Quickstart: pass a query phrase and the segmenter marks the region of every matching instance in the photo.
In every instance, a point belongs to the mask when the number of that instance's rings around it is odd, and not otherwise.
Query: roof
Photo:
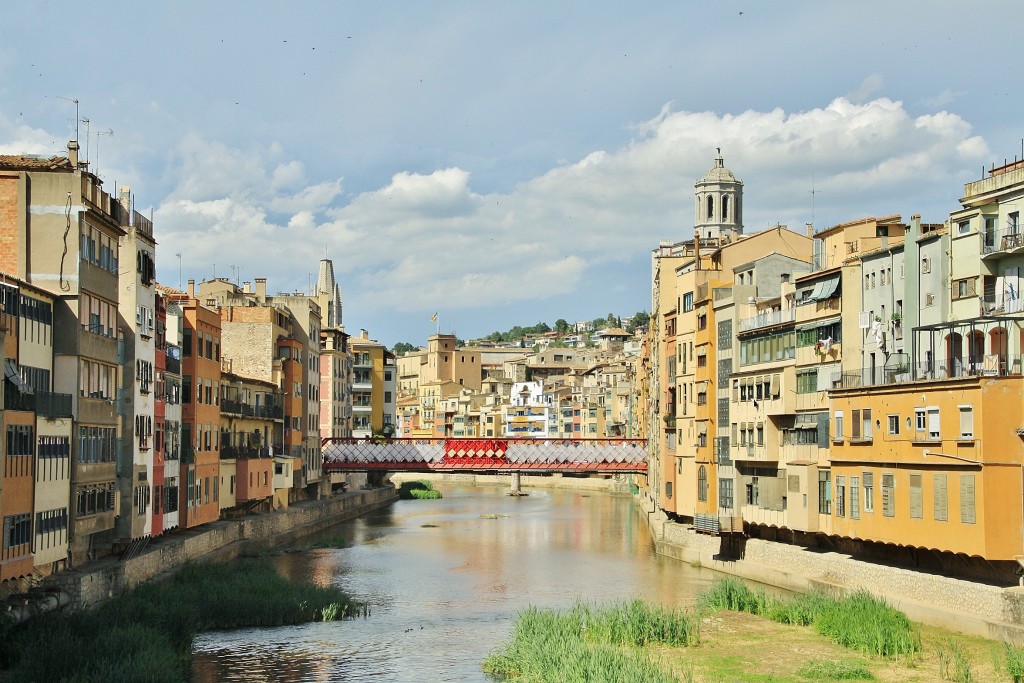
[[[633,335],[621,328],[615,327],[613,328],[608,328],[600,332],[597,336],[608,336],[606,337],[615,336],[630,337]]]
[[[706,173],[700,182],[728,182],[735,183],[737,180],[733,173],[728,169],[724,167],[724,160],[720,153],[715,157],[715,166]]]
[[[53,170],[70,171],[74,170],[69,159],[65,156],[56,155],[48,158],[34,155],[0,155],[0,170]]]

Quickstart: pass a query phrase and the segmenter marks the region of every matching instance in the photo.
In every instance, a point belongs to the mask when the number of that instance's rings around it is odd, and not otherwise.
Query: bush
[[[412,481],[402,482],[398,490],[399,498],[404,500],[413,499],[438,499],[442,498],[442,494],[438,491],[434,490],[430,482],[421,480],[419,481]]]

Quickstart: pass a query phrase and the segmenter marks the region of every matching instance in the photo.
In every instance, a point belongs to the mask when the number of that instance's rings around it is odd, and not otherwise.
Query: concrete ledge
[[[83,608],[93,606],[147,581],[171,575],[188,562],[208,559],[229,560],[253,551],[270,540],[287,543],[398,500],[393,487],[352,492],[319,500],[295,503],[286,509],[232,520],[222,520],[194,529],[177,531],[155,539],[146,551],[139,556],[123,562],[116,558],[106,558],[48,577],[44,584],[69,595],[72,607]]]

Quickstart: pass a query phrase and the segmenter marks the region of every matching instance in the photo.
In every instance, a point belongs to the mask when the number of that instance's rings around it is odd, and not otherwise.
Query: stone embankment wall
[[[637,498],[641,508],[647,515],[658,553],[680,560],[769,585],[797,592],[823,590],[843,594],[863,589],[887,601],[916,621],[966,633],[1024,644],[1024,588],[1003,588],[861,561],[840,553],[815,551],[796,546],[757,539],[731,539],[700,534],[690,527],[670,521],[643,496]]]
[[[206,559],[230,560],[265,544],[269,541],[286,542],[305,536],[390,503],[398,498],[392,487],[352,492],[320,500],[296,503],[284,510],[232,520],[222,520],[196,529],[178,531],[154,541],[143,554],[126,561],[110,558],[88,563],[79,568],[57,574],[47,580],[47,586],[67,594],[74,607],[89,607],[142,583],[173,572],[188,562]]]
[[[571,477],[554,474],[550,476],[541,476],[522,474],[521,479],[521,487],[561,489],[584,491],[597,491],[629,495],[631,475],[611,475],[604,477]],[[512,475],[459,473],[395,473],[390,476],[390,480],[396,484],[406,481],[425,480],[435,482],[440,481],[470,485],[491,486],[501,486],[511,489]]]

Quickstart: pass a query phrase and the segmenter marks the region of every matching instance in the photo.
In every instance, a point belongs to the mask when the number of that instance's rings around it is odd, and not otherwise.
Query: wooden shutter
[[[961,474],[960,478],[961,522],[972,524],[976,523],[975,496],[975,475],[971,474]]]
[[[934,503],[934,517],[936,521],[947,521],[948,517],[947,474],[933,474],[933,481]]]
[[[923,512],[922,475],[919,473],[909,475],[909,510],[911,518],[923,518]]]
[[[887,517],[893,517],[895,513],[894,490],[894,474],[882,474],[882,499],[883,515]]]

